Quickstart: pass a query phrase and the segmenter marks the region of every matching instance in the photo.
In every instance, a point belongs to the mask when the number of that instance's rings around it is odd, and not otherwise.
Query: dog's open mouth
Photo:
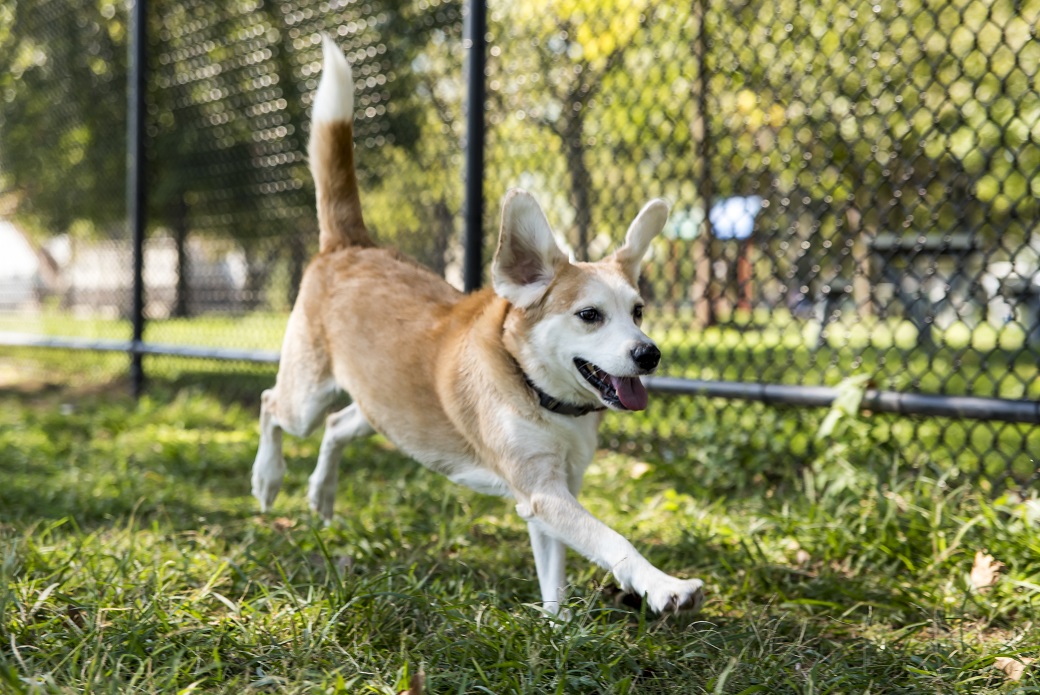
[[[615,408],[630,410],[642,410],[646,408],[648,401],[648,392],[638,377],[618,377],[608,373],[592,363],[582,358],[574,358],[574,363],[582,377],[598,392],[604,403]]]

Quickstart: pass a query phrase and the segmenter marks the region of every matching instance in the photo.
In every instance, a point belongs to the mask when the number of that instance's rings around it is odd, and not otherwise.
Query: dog
[[[309,149],[310,166],[316,187],[319,251],[306,270],[288,322],[275,386],[261,394],[260,442],[252,472],[252,490],[264,513],[271,508],[283,480],[282,432],[305,437],[315,428],[341,390],[351,395],[352,404],[328,416],[308,494],[309,505],[327,521],[332,518],[340,456],[347,442],[378,432],[424,466],[474,490],[514,498],[517,512],[528,524],[543,607],[555,615],[566,595],[565,554],[567,545],[612,573],[624,591],[638,593],[656,613],[698,608],[704,599],[701,580],[674,578],[650,564],[629,541],[590,514],[576,499],[585,470],[593,458],[602,411],[644,410],[649,396],[639,377],[655,371],[661,352],[640,328],[644,308],[637,287],[643,255],[668,218],[668,205],[662,200],[649,201],[631,224],[620,249],[597,263],[572,263],[556,242],[545,215],[530,193],[513,189],[503,199],[500,234],[492,268],[493,287],[463,295],[438,276],[395,251],[376,247],[364,225],[353,153],[353,77],[347,60],[328,36],[323,38],[323,70],[313,105]]]

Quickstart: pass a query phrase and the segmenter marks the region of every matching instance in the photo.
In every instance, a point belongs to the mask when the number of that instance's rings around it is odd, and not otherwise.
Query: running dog
[[[320,251],[307,268],[288,323],[275,387],[262,393],[259,446],[252,472],[252,490],[264,512],[271,508],[283,479],[282,431],[304,437],[316,427],[339,392],[348,392],[353,404],[328,416],[316,467],[309,479],[309,505],[326,520],[332,519],[340,453],[348,441],[378,432],[423,465],[477,491],[515,498],[517,512],[528,524],[543,605],[550,613],[558,613],[565,589],[565,549],[566,545],[612,572],[622,589],[642,596],[655,612],[698,608],[703,600],[702,581],[677,579],[652,566],[629,541],[590,514],[576,499],[585,470],[594,456],[602,410],[644,410],[649,396],[639,377],[655,371],[661,352],[640,328],[644,306],[636,287],[643,256],[667,220],[668,206],[662,199],[649,202],[631,223],[621,248],[597,263],[572,263],[557,244],[544,214],[530,193],[515,189],[507,194],[502,205],[500,234],[492,269],[493,287],[465,296],[430,271],[390,249],[376,248],[364,225],[355,169],[353,145],[353,78],[347,59],[326,36],[323,71],[314,101],[309,147],[310,166],[316,185]]]

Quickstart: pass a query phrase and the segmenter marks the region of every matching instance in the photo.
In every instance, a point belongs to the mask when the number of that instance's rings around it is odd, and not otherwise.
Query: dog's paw
[[[668,612],[685,611],[698,611],[704,602],[703,582],[698,579],[682,580],[671,577],[667,578],[659,582],[650,590],[646,592],[645,597],[653,611],[660,614]]]
[[[333,516],[336,488],[335,482],[330,482],[324,479],[316,478],[312,475],[309,479],[308,498],[310,508],[315,512],[321,516],[323,520],[327,523],[332,520]]]
[[[272,481],[258,476],[254,476],[252,482],[252,495],[259,501],[261,512],[266,513],[270,510],[277,495],[280,489],[281,481],[279,480]]]
[[[258,454],[257,460],[254,464],[252,472],[252,494],[259,501],[262,513],[268,512],[272,506],[281,486],[285,468],[284,461],[272,459],[268,457],[261,458]]]
[[[262,513],[267,513],[271,508],[280,489],[281,483],[281,478],[277,479],[265,478],[254,474],[252,481],[252,494],[259,502]]]

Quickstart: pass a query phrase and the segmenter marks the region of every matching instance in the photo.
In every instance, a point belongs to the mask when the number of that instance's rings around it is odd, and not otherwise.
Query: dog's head
[[[654,372],[661,357],[658,348],[641,330],[643,303],[637,287],[642,260],[653,238],[661,231],[668,217],[668,206],[662,199],[649,202],[629,226],[623,246],[610,256],[596,263],[570,263],[566,254],[558,246],[542,210],[532,196],[522,190],[509,191],[503,203],[500,235],[492,271],[494,291],[520,310],[511,313],[503,340],[536,385],[554,398],[578,404],[603,405],[616,410],[641,410],[647,406],[647,393],[638,377]]]

